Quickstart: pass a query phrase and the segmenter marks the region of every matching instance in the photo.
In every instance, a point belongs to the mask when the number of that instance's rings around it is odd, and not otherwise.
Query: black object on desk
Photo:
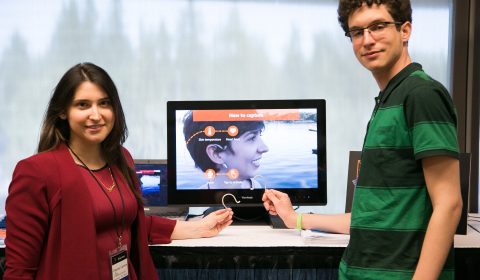
[[[287,228],[282,219],[277,215],[270,215],[270,223],[272,227],[272,228],[281,229],[285,229]]]
[[[188,215],[189,211],[189,207],[185,206],[164,206],[160,207],[151,207],[145,208],[145,214],[148,215],[155,215],[177,220],[187,220]]]
[[[263,206],[241,206],[239,207],[230,207],[233,212],[233,225],[266,225],[270,224],[269,217],[268,213]],[[210,207],[204,211],[203,215],[206,216],[211,213],[218,210],[223,209],[223,207],[219,206]]]
[[[246,207],[232,207],[233,213],[233,225],[269,225],[273,228],[285,229],[287,228],[284,223],[278,215],[270,215],[263,206],[250,206]],[[223,207],[210,207],[204,211],[203,215],[205,216],[217,210],[223,209]]]

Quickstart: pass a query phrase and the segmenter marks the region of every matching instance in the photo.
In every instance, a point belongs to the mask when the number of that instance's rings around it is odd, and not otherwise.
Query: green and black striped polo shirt
[[[456,114],[451,97],[442,85],[428,76],[419,64],[413,63],[406,67],[391,80],[386,88],[376,99],[376,106],[368,125],[363,148],[360,171],[354,195],[351,220],[350,241],[340,264],[339,279],[411,279],[419,257],[425,233],[432,211],[431,201],[427,190],[422,168],[421,159],[432,156],[444,155],[458,157],[458,148],[456,122]],[[453,248],[443,269],[441,279],[454,279]]]

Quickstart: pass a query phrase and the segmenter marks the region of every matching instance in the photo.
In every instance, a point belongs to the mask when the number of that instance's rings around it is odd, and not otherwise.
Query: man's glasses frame
[[[355,28],[351,29],[346,32],[345,31],[345,36],[350,38],[350,40],[357,40],[362,39],[366,29],[370,34],[370,35],[374,35],[380,33],[380,32],[385,30],[389,25],[392,25],[399,26],[403,24],[402,22],[395,22],[383,21],[381,22],[376,22],[372,23],[366,27],[362,28]]]

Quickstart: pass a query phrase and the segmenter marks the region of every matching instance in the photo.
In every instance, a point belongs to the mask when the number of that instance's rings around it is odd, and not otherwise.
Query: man
[[[368,126],[363,147],[361,166],[351,213],[335,215],[296,214],[287,195],[274,190],[267,190],[263,197],[265,207],[273,214],[278,214],[289,228],[317,228],[331,232],[350,233],[350,241],[340,262],[339,279],[454,279],[453,239],[462,208],[459,178],[458,147],[456,129],[456,116],[451,97],[443,86],[423,72],[420,64],[412,63],[408,51],[408,43],[412,29],[410,0],[340,0],[338,11],[340,24],[351,41],[355,55],[361,64],[371,72],[381,90]]]

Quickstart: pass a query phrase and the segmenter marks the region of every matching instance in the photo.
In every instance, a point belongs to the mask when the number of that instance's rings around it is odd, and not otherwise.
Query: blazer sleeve
[[[169,219],[158,216],[145,216],[146,225],[147,229],[148,237],[148,244],[166,244],[171,242],[171,236],[176,224],[176,220]]]
[[[47,190],[47,185],[41,171],[33,161],[19,161],[14,171],[12,180],[9,187],[9,192],[6,202],[7,224],[8,232],[5,242],[6,246],[6,271],[3,279],[34,279],[39,265],[43,247],[43,243],[46,239],[46,235],[48,230],[49,216],[50,211],[49,206]]]
[[[132,168],[134,168],[134,161],[132,156],[128,150],[126,148],[122,147],[121,149],[124,156],[126,160],[128,165]]]

